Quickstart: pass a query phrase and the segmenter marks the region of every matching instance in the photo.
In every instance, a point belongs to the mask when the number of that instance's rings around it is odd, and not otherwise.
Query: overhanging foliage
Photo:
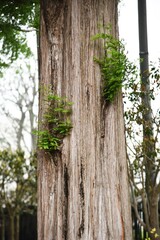
[[[5,0],[0,2],[0,67],[4,67],[9,65],[12,62],[17,59],[20,53],[24,54],[27,58],[31,53],[31,51],[27,44],[26,35],[27,32],[32,31],[36,31],[38,30],[39,22],[39,1],[37,0],[16,0],[8,1],[10,0]]]

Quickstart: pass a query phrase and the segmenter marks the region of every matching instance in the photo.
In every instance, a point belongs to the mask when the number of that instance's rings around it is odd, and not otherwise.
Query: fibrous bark
[[[107,240],[111,239],[116,240],[124,239],[128,240],[132,239],[131,232],[130,206],[129,201],[125,144],[123,114],[121,94],[115,99],[114,103],[107,105],[104,100],[101,93],[101,76],[99,67],[93,60],[94,56],[102,56],[103,52],[102,42],[91,41],[91,37],[99,31],[100,24],[105,32],[104,25],[112,24],[112,32],[115,36],[117,32],[117,0],[60,0],[62,1],[41,0],[41,7],[40,53],[40,112],[39,117],[41,121],[45,112],[44,97],[46,87],[51,88],[54,94],[65,97],[74,103],[72,109],[72,120],[73,128],[70,135],[64,138],[61,151],[53,153],[48,153],[43,151],[39,151],[38,181],[38,196],[39,200],[38,207],[38,240],[58,240],[62,239],[69,240],[81,239],[90,240]]]

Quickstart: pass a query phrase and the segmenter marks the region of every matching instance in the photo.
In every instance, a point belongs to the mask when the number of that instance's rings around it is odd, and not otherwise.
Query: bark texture
[[[98,56],[102,55],[102,42],[91,41],[91,37],[99,31],[98,24],[105,25],[111,23],[114,35],[117,31],[117,0],[54,0],[41,0],[41,19],[40,42],[40,86],[41,90],[40,99],[40,120],[42,120],[44,111],[45,111],[43,86],[51,86],[53,93],[61,96],[65,96],[74,103],[73,106],[72,120],[73,128],[71,134],[64,139],[61,152],[53,154],[49,154],[42,151],[39,152],[38,181],[38,191],[39,195],[38,212],[38,240],[76,240],[80,239],[87,240],[132,240],[129,196],[128,192],[127,169],[122,102],[120,94],[113,104],[106,105],[101,96],[101,76],[99,67],[93,60],[94,56]]]

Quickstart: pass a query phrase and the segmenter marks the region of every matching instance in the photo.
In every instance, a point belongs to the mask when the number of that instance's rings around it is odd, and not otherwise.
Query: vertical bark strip
[[[111,23],[115,35],[117,31],[117,0],[60,0],[62,1],[41,0],[40,60],[40,86],[41,90],[40,99],[40,120],[42,119],[45,108],[43,100],[44,96],[43,86],[52,86],[53,93],[61,96],[65,96],[74,103],[72,109],[73,110],[72,117],[73,128],[70,136],[66,137],[63,141],[61,153],[52,155],[44,152],[39,152],[38,181],[38,192],[39,196],[38,211],[38,240],[76,240],[80,239],[87,240],[128,240],[132,239],[131,232],[130,206],[129,201],[127,177],[127,167],[125,149],[123,116],[121,96],[119,95],[113,104],[106,106],[101,96],[101,78],[99,66],[93,60],[94,56],[100,56],[102,53],[102,42],[95,42],[90,39],[99,31],[98,25],[106,25]]]

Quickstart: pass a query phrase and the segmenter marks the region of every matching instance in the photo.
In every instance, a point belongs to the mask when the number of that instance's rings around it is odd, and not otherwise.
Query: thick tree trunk
[[[60,1],[42,0],[41,5],[40,60],[40,86],[41,90],[40,99],[40,120],[42,119],[45,108],[43,100],[43,86],[51,86],[54,94],[67,97],[67,99],[73,102],[73,107],[72,120],[73,128],[71,134],[63,140],[62,152],[51,155],[42,151],[39,152],[38,181],[38,191],[39,195],[38,212],[38,240],[59,240],[63,239],[68,240],[82,239],[87,240],[128,240],[132,239],[131,229],[130,204],[128,189],[126,153],[125,148],[124,128],[122,102],[120,94],[112,105],[106,105],[101,96],[101,78],[99,66],[93,60],[94,56],[102,55],[102,42],[97,43],[91,40],[91,36],[95,35],[99,30],[97,26],[111,23],[114,35],[117,31],[117,0],[64,0]]]

